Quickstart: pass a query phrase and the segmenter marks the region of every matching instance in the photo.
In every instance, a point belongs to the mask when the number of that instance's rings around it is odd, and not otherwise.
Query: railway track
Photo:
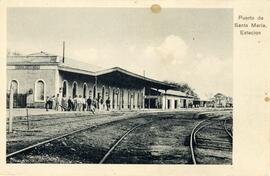
[[[99,164],[103,164],[110,155],[114,150],[125,138],[127,136],[132,132],[136,130],[138,128],[144,126],[153,122],[154,121],[150,121],[150,122],[142,124],[137,125],[129,130],[120,137],[115,143],[108,151],[99,162]]]
[[[224,122],[224,128],[226,132],[230,137],[232,139],[233,138],[232,134],[233,133],[229,131],[233,131],[227,127],[227,120],[229,119],[225,119]]]
[[[192,162],[194,165],[198,164],[196,157],[195,148],[198,147],[209,149],[222,150],[231,150],[232,138],[232,133],[230,133],[228,128],[227,127],[227,120],[229,119],[223,119],[223,128],[225,129],[223,129],[229,137],[230,138],[230,142],[226,142],[226,141],[212,139],[202,138],[198,138],[197,135],[201,130],[209,126],[217,123],[221,121],[222,121],[222,120],[220,120],[212,118],[207,118],[197,123],[193,129],[192,129],[189,142]],[[215,128],[216,131],[219,128]]]
[[[14,150],[6,155],[7,162],[14,163],[38,163],[45,161],[56,163],[70,161],[73,163],[97,163],[101,164],[106,163],[122,163],[119,161],[135,163],[134,160],[140,162],[145,160],[147,164],[152,159],[156,162],[159,157],[163,163],[163,155],[158,156],[163,152],[156,147],[165,146],[175,147],[175,151],[172,151],[168,148],[170,155],[166,155],[166,159],[171,163],[176,163],[180,161],[183,163],[190,163],[189,150],[182,154],[183,158],[176,156],[179,145],[174,145],[174,143],[168,143],[167,137],[172,141],[174,140],[179,141],[179,135],[171,137],[172,131],[172,125],[182,125],[184,130],[183,120],[190,124],[181,140],[187,150],[188,145],[185,144],[186,138],[190,133],[189,129],[193,128],[190,137],[190,148],[192,155],[192,160],[194,164],[198,163],[196,159],[196,147],[214,149],[220,149],[222,146],[217,146],[213,143],[222,143],[224,149],[226,148],[225,145],[231,145],[223,141],[216,140],[214,141],[203,137],[199,137],[198,133],[210,125],[221,121],[215,120],[214,121],[212,116],[204,119],[200,118],[188,117],[180,117],[173,113],[168,113],[166,114],[154,114],[122,119],[115,120],[107,122],[103,122],[98,125],[90,125],[82,127],[79,129],[54,137],[49,137],[42,141],[16,151]],[[210,126],[220,131],[223,129],[223,134],[226,128],[230,134],[229,120],[226,120],[222,129],[218,126]],[[174,121],[170,122],[172,124],[163,128],[165,121],[167,125],[167,118],[180,122],[179,124]],[[156,138],[162,139],[162,135],[165,143],[155,143]],[[152,136],[150,141],[145,137],[140,140],[142,134],[148,136]],[[149,128],[143,128],[147,125],[156,121],[158,125],[151,124]],[[157,131],[166,131],[170,132],[167,136]],[[151,134],[144,133],[151,127]],[[118,129],[111,133],[110,135],[110,129]],[[194,122],[193,121],[198,122],[193,129]],[[176,134],[179,129],[177,126],[175,133]],[[103,138],[102,134],[106,134],[106,137]],[[137,143],[141,148],[137,148]],[[208,145],[211,141],[212,146]],[[81,120],[85,120],[89,118],[84,118]],[[166,120],[163,122],[159,121],[161,120]],[[133,157],[130,161],[129,157]],[[136,160],[137,157],[141,159]],[[199,164],[201,161],[199,158]],[[134,133],[137,129],[138,131]],[[90,142],[94,140],[95,142]],[[161,153],[156,153],[160,151]]]
[[[39,147],[46,144],[57,140],[74,134],[87,130],[93,129],[97,127],[95,126],[91,126],[89,127],[82,128],[68,133],[66,133],[64,134],[56,137],[50,138],[48,139],[37,143],[24,148],[8,154],[7,153],[6,158],[9,158],[25,152],[33,149],[37,147]],[[106,125],[111,124],[116,122],[108,122],[101,125]]]
[[[137,117],[139,118],[126,119],[122,119],[120,120],[103,123],[99,125],[95,126],[90,126],[79,129],[65,134],[50,138],[45,140],[29,146],[11,153],[7,154],[6,157],[7,160],[11,158],[15,157],[19,155],[23,155],[32,150],[34,150],[49,143],[51,143],[55,141],[60,140],[67,137],[78,134],[78,133],[83,132],[89,130],[94,131],[98,129],[100,129],[105,126],[113,125],[114,124],[123,122],[131,120],[143,119],[147,119],[147,117]],[[111,153],[121,142],[126,136],[138,128],[153,122],[153,120],[152,120],[145,123],[141,123],[135,126],[134,125],[127,131],[118,139],[117,139],[115,143],[110,149],[103,157],[100,161],[99,163],[103,163],[106,159]],[[166,116],[163,116],[162,119],[167,118],[172,116],[170,115]],[[156,119],[157,120],[161,118]]]

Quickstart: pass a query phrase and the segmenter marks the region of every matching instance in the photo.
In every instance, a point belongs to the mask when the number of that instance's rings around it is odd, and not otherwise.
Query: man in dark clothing
[[[47,112],[50,107],[50,101],[51,101],[49,97],[49,96],[46,97],[46,101],[45,106]]]
[[[87,110],[93,112],[91,113],[95,114],[95,100],[94,99],[92,100],[90,96],[89,97],[86,101],[87,105]]]
[[[110,98],[108,96],[108,98],[105,103],[106,103],[107,111],[109,111],[110,107]]]
[[[90,111],[91,109],[92,101],[90,95],[86,102],[87,104],[87,111]]]
[[[69,96],[68,103],[68,111],[74,110],[73,109],[73,104],[71,96]]]

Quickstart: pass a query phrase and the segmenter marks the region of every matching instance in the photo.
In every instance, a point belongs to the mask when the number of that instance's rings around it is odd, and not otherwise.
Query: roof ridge
[[[99,68],[100,69],[104,69],[106,68],[93,64],[92,64],[85,62],[75,59],[69,57],[65,57],[65,62],[67,58],[67,60],[77,61],[75,62],[80,63],[87,64],[89,66],[94,66]],[[65,64],[64,62],[63,64]]]
[[[59,56],[57,55],[46,52],[42,51],[39,52],[31,53],[27,55],[24,56]]]

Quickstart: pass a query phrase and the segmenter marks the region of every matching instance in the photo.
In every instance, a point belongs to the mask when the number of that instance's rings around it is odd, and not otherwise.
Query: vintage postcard
[[[1,43],[1,103],[1,168],[0,175],[163,175],[261,175],[265,176],[270,174],[270,122],[269,118],[270,94],[269,52],[270,40],[270,1],[249,2],[245,1],[147,1],[143,0],[127,1],[54,1],[50,0],[24,1],[0,1]]]

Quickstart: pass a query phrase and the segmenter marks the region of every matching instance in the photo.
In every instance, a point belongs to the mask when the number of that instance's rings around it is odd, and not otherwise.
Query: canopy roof
[[[109,82],[114,82],[118,84],[129,84],[127,85],[136,87],[137,86],[152,87],[154,88],[167,90],[170,89],[174,89],[175,87],[171,85],[161,81],[156,80],[142,76],[132,72],[126,70],[119,67],[114,67],[109,69],[103,70],[96,72],[96,75],[97,77]]]
[[[65,58],[63,63],[63,57],[58,55],[52,54],[42,51],[40,52],[27,55],[18,55],[8,56],[8,60],[7,65],[34,65],[32,64],[39,65],[56,65],[59,70],[67,72],[82,74],[96,77],[106,82],[123,86],[145,87],[153,87],[153,88],[166,90],[171,89],[175,89],[176,87],[164,82],[145,77],[141,75],[131,72],[119,67],[115,67],[107,69],[102,69],[104,68],[98,66],[86,63],[73,59],[69,58]]]

